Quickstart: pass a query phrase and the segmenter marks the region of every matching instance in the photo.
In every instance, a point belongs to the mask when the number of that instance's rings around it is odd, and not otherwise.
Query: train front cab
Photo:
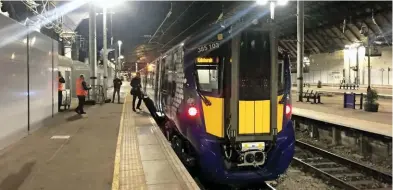
[[[243,32],[238,38],[238,43],[231,42],[220,44],[220,48],[195,59],[197,86],[204,99],[208,100],[210,104],[200,101],[201,117],[204,124],[206,135],[200,136],[197,149],[199,153],[199,164],[206,177],[220,183],[231,184],[254,183],[275,179],[287,169],[292,159],[294,152],[294,134],[293,125],[291,120],[290,77],[289,58],[281,53],[278,68],[277,125],[277,135],[274,135],[272,126],[270,124],[270,64],[271,66],[269,32]],[[238,65],[234,66],[231,58],[238,59]],[[237,88],[233,89],[233,80],[238,80]],[[237,113],[235,120],[227,119],[232,118],[230,113]],[[237,77],[232,71],[235,67],[239,70]],[[232,98],[236,98],[237,105],[235,107]],[[235,92],[238,96],[232,96]],[[234,55],[238,51],[238,56]],[[238,111],[233,111],[234,107]]]

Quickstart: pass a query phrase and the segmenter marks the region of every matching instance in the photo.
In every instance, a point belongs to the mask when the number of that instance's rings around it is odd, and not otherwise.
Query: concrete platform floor
[[[111,103],[102,105],[86,106],[87,115],[81,116],[72,111],[68,111],[58,114],[49,122],[44,126],[25,138],[1,151],[0,156],[0,190],[76,190],[80,189],[87,190],[107,190],[111,188],[112,183],[115,152],[122,108],[123,104]],[[70,136],[69,139],[50,139],[54,135],[65,136]]]
[[[313,104],[305,102],[297,102],[298,98],[297,94],[292,94],[292,101],[293,107],[331,114],[335,114],[341,116],[363,120],[371,121],[388,125],[392,125],[392,101],[389,99],[379,99],[378,102],[380,104],[378,112],[374,113],[358,109],[359,108],[357,105],[357,109],[344,108],[343,107],[343,95],[335,95],[332,97],[324,97],[326,96],[321,97],[321,102],[324,104]]]

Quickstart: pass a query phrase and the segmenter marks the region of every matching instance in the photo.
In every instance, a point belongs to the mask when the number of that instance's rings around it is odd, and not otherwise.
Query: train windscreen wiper
[[[213,103],[211,103],[209,99],[208,101],[208,98],[202,94],[200,90],[199,91],[199,87],[197,87],[197,92],[199,96],[200,96],[202,100],[205,104],[205,105],[209,106]]]

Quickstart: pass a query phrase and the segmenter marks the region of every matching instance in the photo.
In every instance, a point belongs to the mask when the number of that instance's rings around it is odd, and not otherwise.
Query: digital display
[[[216,63],[213,58],[208,58],[198,57],[197,59],[197,63]]]

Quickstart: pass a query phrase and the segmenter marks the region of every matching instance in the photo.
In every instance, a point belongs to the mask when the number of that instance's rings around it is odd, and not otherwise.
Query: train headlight
[[[245,158],[246,160],[246,162],[251,163],[253,163],[255,159],[255,158],[254,154],[250,153],[248,154],[247,154]]]
[[[193,117],[197,115],[198,111],[197,108],[193,107],[189,107],[188,110],[188,112],[187,112],[189,116]]]

